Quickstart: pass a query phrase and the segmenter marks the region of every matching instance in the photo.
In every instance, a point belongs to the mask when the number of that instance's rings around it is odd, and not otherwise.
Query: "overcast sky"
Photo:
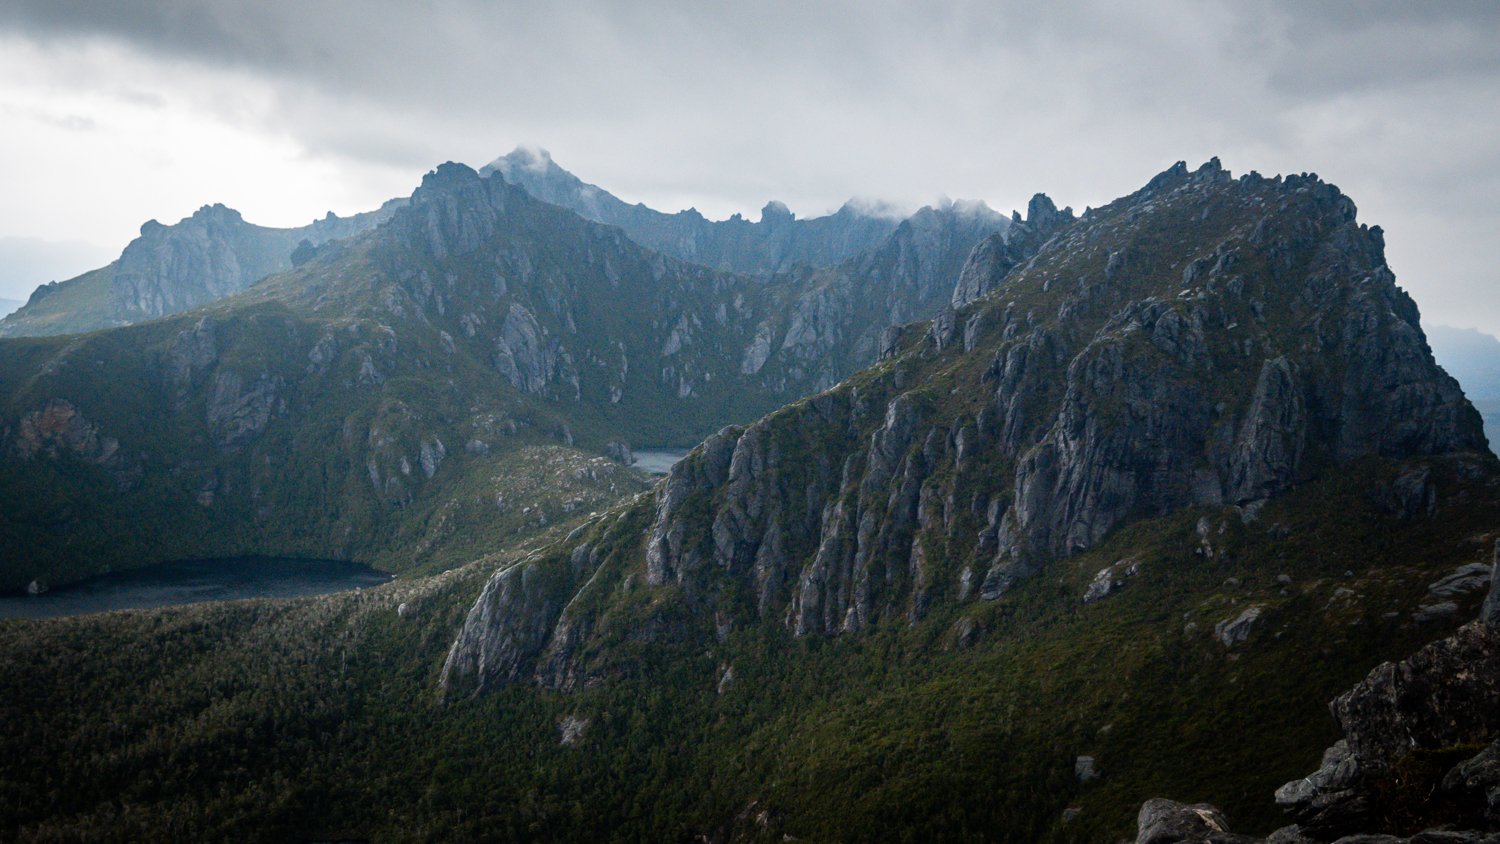
[[[1391,265],[1431,322],[1500,330],[1500,3],[1117,2],[1025,4],[864,0],[845,3],[585,0],[566,4],[371,0],[4,0],[0,19],[0,237],[91,242],[116,253],[150,217],[173,223],[204,203],[223,202],[266,225],[300,225],[330,209],[345,215],[410,192],[425,171],[447,159],[478,166],[520,144],[547,147],[559,164],[623,197],[669,211],[693,205],[712,217],[757,213],[767,199],[780,198],[802,217],[825,213],[853,195],[914,206],[942,197],[978,198],[1006,211],[1040,190],[1080,210],[1128,192],[1180,158],[1194,165],[1217,154],[1232,171],[1316,172],[1354,197],[1364,222],[1385,226]]]

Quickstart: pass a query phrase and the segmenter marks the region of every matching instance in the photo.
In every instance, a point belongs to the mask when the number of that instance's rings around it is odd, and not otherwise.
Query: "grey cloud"
[[[0,297],[25,300],[38,285],[54,280],[66,279],[106,263],[114,257],[113,251],[95,244],[73,241],[56,242],[32,238],[0,237]]]
[[[1488,2],[1199,2],[1079,0],[1044,4],[878,0],[828,2],[688,3],[672,0],[495,3],[326,0],[321,2],[11,0],[0,6],[0,31],[52,46],[104,41],[165,61],[230,70],[261,81],[273,94],[261,131],[293,137],[312,155],[419,172],[450,157],[479,165],[521,141],[547,145],[562,165],[634,202],[753,214],[766,199],[779,198],[803,215],[833,209],[854,194],[915,206],[946,195],[984,199],[1006,211],[1039,189],[1077,207],[1108,201],[1179,158],[1198,162],[1218,153],[1230,167],[1268,172],[1315,170],[1352,193],[1368,222],[1387,225],[1394,259],[1423,280],[1418,301],[1436,313],[1487,285],[1500,248],[1460,241],[1462,229],[1431,224],[1445,215],[1479,226],[1500,226],[1496,178],[1500,165],[1500,5]],[[1486,321],[1500,329],[1500,297],[1485,293]],[[1420,249],[1398,232],[1404,224],[1423,232]],[[95,85],[117,85],[104,70]]]
[[[39,108],[23,108],[12,106],[0,106],[0,110],[12,119],[24,119],[34,121],[71,132],[88,132],[98,128],[98,124],[90,117],[76,114],[62,114]]]

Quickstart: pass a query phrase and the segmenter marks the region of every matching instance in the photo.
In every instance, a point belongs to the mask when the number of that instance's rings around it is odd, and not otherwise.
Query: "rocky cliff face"
[[[995,229],[996,216],[976,208],[929,209],[900,224],[879,248],[824,270],[803,269],[766,280],[712,269],[645,250],[613,229],[593,225],[541,202],[497,174],[486,178],[460,165],[444,165],[426,179],[379,249],[388,276],[400,279],[400,289],[389,293],[381,319],[419,314],[461,340],[480,343],[514,387],[535,395],[618,408],[618,416],[683,402],[711,426],[741,413],[763,413],[790,398],[827,387],[876,358],[881,333],[895,321],[930,315],[943,307],[971,246]]]
[[[891,336],[883,362],[826,393],[797,403],[745,428],[725,428],[678,465],[639,512],[597,529],[592,547],[631,547],[617,523],[648,524],[643,552],[615,551],[587,581],[592,594],[612,597],[582,603],[568,596],[569,586],[522,620],[476,605],[450,655],[444,686],[451,692],[525,677],[549,685],[559,676],[588,677],[589,654],[610,634],[608,604],[644,590],[703,619],[729,617],[781,625],[797,635],[849,635],[886,619],[920,620],[935,602],[993,601],[1058,558],[1092,547],[1130,520],[1196,506],[1249,508],[1321,471],[1365,457],[1396,458],[1485,449],[1479,418],[1427,351],[1414,306],[1384,264],[1380,231],[1357,224],[1352,201],[1312,176],[1233,178],[1213,161],[1192,172],[1179,163],[1130,196],[1074,220],[1039,198],[1013,241],[989,241],[967,265],[955,308]],[[504,646],[517,627],[535,633],[527,650]],[[542,671],[535,653],[573,654]],[[1028,239],[1041,242],[1030,257],[1005,252]],[[651,627],[662,637],[687,635],[680,624]],[[555,553],[571,561],[578,544]]]

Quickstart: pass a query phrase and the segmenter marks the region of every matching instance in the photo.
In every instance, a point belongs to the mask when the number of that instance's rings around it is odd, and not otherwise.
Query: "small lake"
[[[393,576],[354,562],[249,557],[245,558],[172,562],[100,576],[35,595],[0,596],[0,619],[61,617],[122,609],[156,608],[190,603],[255,598],[282,598],[320,595],[388,583]]]
[[[666,475],[672,467],[688,453],[690,449],[672,449],[659,448],[639,450],[632,452],[636,460],[633,467],[653,475]]]

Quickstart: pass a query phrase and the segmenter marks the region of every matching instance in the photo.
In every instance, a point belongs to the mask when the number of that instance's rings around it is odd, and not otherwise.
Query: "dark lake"
[[[86,614],[120,609],[151,608],[199,602],[265,597],[277,598],[319,595],[388,583],[392,576],[354,562],[249,557],[230,559],[181,561],[103,575],[36,595],[0,596],[0,618],[45,618]]]

